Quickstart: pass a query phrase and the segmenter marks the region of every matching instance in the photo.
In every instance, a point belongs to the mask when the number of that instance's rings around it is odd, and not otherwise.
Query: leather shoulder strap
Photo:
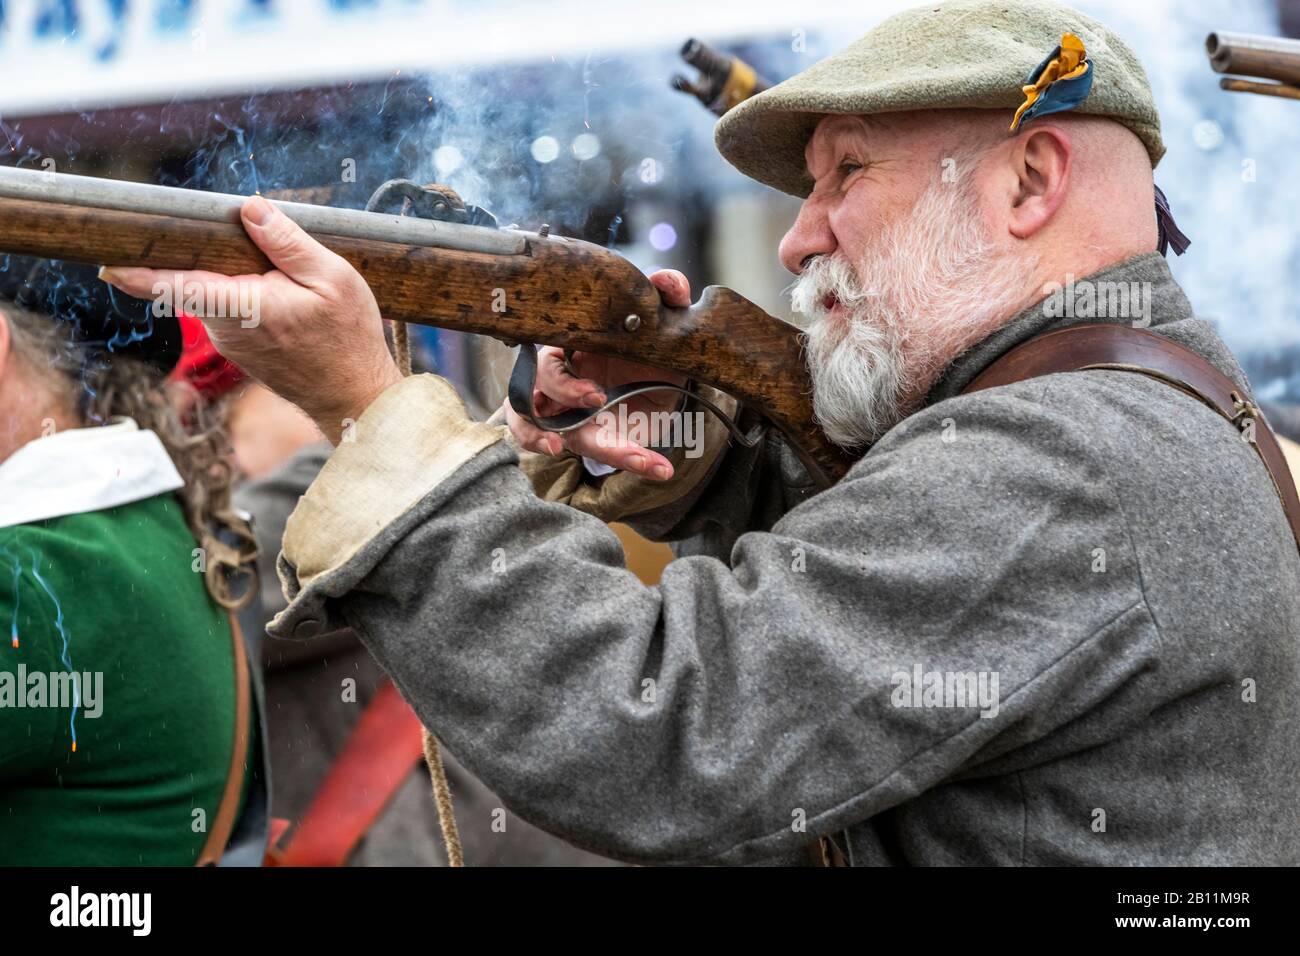
[[[226,782],[217,812],[196,864],[198,866],[217,866],[224,853],[235,825],[244,783],[250,735],[249,728],[251,705],[251,681],[247,656],[242,633],[235,615],[231,612],[229,619],[234,654],[236,703],[234,743]]]
[[[1033,338],[1001,356],[962,391],[968,393],[1053,373],[1101,369],[1133,372],[1156,378],[1203,402],[1241,430],[1243,438],[1254,446],[1271,477],[1295,539],[1300,549],[1300,498],[1282,450],[1258,407],[1229,379],[1197,353],[1151,331],[1113,324],[1089,324],[1069,327]]]

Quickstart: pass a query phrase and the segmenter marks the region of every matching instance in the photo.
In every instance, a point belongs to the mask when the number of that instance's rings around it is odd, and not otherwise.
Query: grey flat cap
[[[715,139],[720,153],[744,174],[773,188],[802,197],[812,190],[805,168],[804,147],[820,119],[829,114],[874,114],[914,110],[963,108],[1006,109],[1008,124],[1022,101],[1027,77],[1060,42],[1064,32],[1074,33],[1083,40],[1095,74],[1090,94],[1074,111],[1111,118],[1132,130],[1146,147],[1154,168],[1165,151],[1148,78],[1135,54],[1118,36],[1096,20],[1064,6],[1042,0],[958,0],[910,9],[887,19],[849,47],[732,109],[716,124]]]

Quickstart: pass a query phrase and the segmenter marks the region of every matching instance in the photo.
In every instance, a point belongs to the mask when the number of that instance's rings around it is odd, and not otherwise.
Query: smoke
[[[702,195],[728,173],[711,146],[712,117],[696,103],[666,86],[676,65],[670,52],[652,56],[604,57],[591,54],[575,59],[403,77],[327,104],[296,122],[275,115],[252,98],[213,118],[219,125],[175,178],[178,184],[241,193],[289,187],[336,186],[345,204],[359,206],[386,179],[400,177],[452,186],[467,202],[490,209],[502,223],[532,228],[548,221],[555,230],[600,241],[611,234],[626,239],[622,209],[634,197],[666,192]]]

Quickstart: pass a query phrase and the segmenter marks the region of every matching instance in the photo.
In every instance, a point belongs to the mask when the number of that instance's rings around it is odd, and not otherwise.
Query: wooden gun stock
[[[603,354],[678,372],[728,393],[766,417],[782,432],[816,481],[827,486],[842,476],[854,459],[827,439],[813,421],[810,380],[795,327],[771,316],[730,289],[710,286],[690,308],[666,308],[649,280],[630,263],[610,250],[577,240],[485,228],[422,223],[439,236],[452,235],[451,245],[473,247],[480,232],[490,251],[368,238],[350,224],[380,215],[329,209],[356,234],[342,235],[311,227],[305,205],[281,203],[315,238],[353,264],[367,280],[385,318],[492,336],[510,342],[533,342]],[[0,194],[0,251],[82,262],[181,270],[202,270],[234,275],[266,272],[273,267],[237,224],[238,197],[191,193],[225,200],[233,212],[224,221],[57,201],[59,191],[51,184],[51,201]],[[188,194],[192,191],[119,184],[143,192]],[[0,170],[3,174],[42,174],[24,170]],[[53,177],[93,184],[83,177]]]

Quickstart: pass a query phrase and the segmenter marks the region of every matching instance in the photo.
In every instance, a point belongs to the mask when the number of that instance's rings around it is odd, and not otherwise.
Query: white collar
[[[156,433],[141,429],[130,418],[121,418],[108,425],[65,430],[29,442],[0,464],[0,528],[115,507],[181,488],[184,483]]]

